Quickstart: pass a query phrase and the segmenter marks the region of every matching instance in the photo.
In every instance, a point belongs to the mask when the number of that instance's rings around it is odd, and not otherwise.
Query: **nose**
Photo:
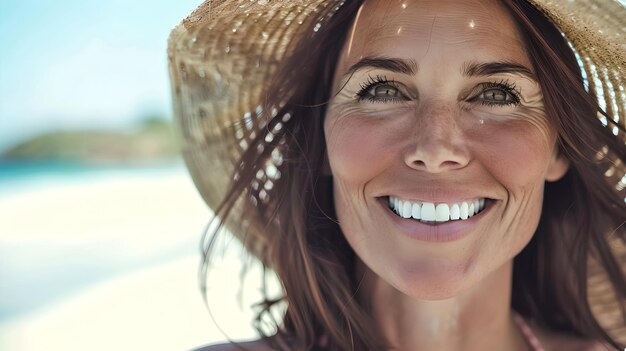
[[[449,108],[442,107],[418,112],[414,120],[413,134],[411,142],[407,148],[404,156],[406,165],[416,170],[432,173],[439,173],[463,168],[470,162],[470,157],[463,132],[457,122],[458,113]]]

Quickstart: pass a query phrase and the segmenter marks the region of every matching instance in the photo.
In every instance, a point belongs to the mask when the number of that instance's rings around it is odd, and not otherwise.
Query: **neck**
[[[450,299],[433,301],[417,299],[406,295],[389,285],[357,259],[357,275],[363,279],[358,298],[369,310],[377,326],[389,343],[397,350],[471,350],[528,350],[527,343],[514,321],[510,305],[512,274],[512,260],[483,279],[479,284]]]

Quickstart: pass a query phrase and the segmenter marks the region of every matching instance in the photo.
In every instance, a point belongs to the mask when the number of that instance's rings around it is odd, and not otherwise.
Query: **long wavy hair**
[[[363,0],[346,2],[323,27],[311,32],[311,37],[293,45],[290,55],[267,86],[264,105],[269,124],[255,138],[237,163],[237,172],[224,200],[215,212],[222,224],[240,198],[253,199],[244,203],[244,213],[252,217],[269,219],[275,225],[251,238],[263,243],[262,260],[266,267],[274,270],[283,285],[284,295],[278,299],[264,299],[257,319],[259,332],[275,349],[288,350],[369,350],[391,349],[374,327],[373,320],[355,298],[360,279],[355,276],[355,253],[345,239],[337,222],[333,202],[332,177],[324,175],[326,148],[323,125],[336,63],[351,24]],[[578,64],[583,64],[556,27],[540,12],[524,0],[505,0],[504,4],[518,25],[543,93],[546,113],[552,126],[558,133],[558,151],[570,161],[570,169],[560,181],[546,184],[543,209],[538,229],[527,247],[515,258],[513,272],[512,309],[547,329],[585,338],[603,341],[619,349],[624,348],[609,333],[610,327],[598,320],[591,308],[588,295],[589,266],[593,262],[606,277],[610,285],[607,293],[614,300],[620,326],[625,322],[626,280],[618,259],[609,244],[609,237],[623,242],[625,231],[621,225],[626,218],[624,197],[606,175],[618,162],[626,162],[626,145],[610,131],[614,128],[624,134],[624,127],[613,121],[597,102],[592,77],[583,78]],[[255,175],[278,149],[281,155],[280,180],[275,182],[270,197],[260,197]],[[209,265],[213,246],[221,226],[204,243],[203,270]],[[282,322],[272,322],[269,317],[279,301],[287,305]],[[260,326],[262,321],[274,323],[276,334],[270,335]],[[282,106],[270,115],[271,106]],[[323,347],[318,343],[323,335],[326,340]],[[206,288],[206,279],[201,275],[201,285]],[[604,124],[597,116],[605,116]]]

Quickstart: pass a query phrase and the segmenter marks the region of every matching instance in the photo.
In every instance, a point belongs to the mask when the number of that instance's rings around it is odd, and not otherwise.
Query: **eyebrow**
[[[499,61],[495,62],[489,62],[485,63],[473,62],[466,62],[461,69],[462,74],[467,77],[492,75],[502,73],[514,73],[523,75],[533,80],[537,80],[536,76],[532,70],[523,65],[509,61]]]
[[[344,76],[344,79],[352,75],[358,70],[366,68],[375,68],[387,70],[392,72],[410,75],[414,75],[418,70],[418,65],[414,60],[410,59],[395,58],[380,56],[368,56],[362,58],[356,63],[349,67]],[[465,77],[485,76],[503,73],[514,73],[522,75],[536,81],[537,79],[532,70],[521,64],[510,61],[505,61],[487,62],[483,63],[471,61],[472,62],[466,62],[462,65],[461,72]]]
[[[362,58],[348,69],[344,75],[345,78],[352,75],[357,71],[364,68],[377,68],[408,75],[414,75],[418,69],[418,65],[414,60],[408,59],[394,58],[379,56],[368,56]]]

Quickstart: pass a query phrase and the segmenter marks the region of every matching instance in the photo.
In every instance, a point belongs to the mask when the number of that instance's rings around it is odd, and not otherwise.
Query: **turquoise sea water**
[[[31,191],[38,188],[84,181],[94,181],[118,176],[161,174],[185,172],[182,160],[161,164],[139,166],[135,165],[94,165],[51,160],[49,161],[0,161],[0,195],[24,191]]]

